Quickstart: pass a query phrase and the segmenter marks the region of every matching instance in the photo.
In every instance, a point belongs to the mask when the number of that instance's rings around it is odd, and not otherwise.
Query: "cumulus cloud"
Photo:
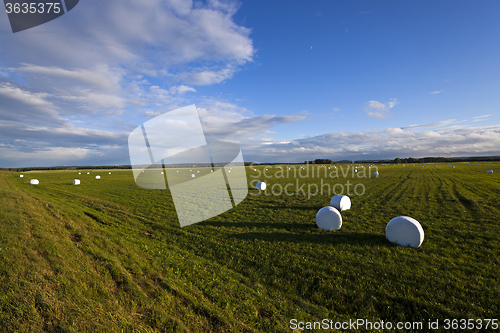
[[[219,83],[231,78],[235,74],[235,69],[231,67],[227,67],[217,71],[205,70],[187,74],[183,74],[184,81],[190,84],[197,85],[207,85],[215,83]]]
[[[373,99],[365,104],[364,109],[368,116],[380,119],[386,118],[390,116],[390,109],[394,107],[395,105],[399,103],[396,98],[392,98],[386,103],[382,103]]]
[[[333,111],[338,112],[342,110],[339,108],[332,108]]]
[[[196,90],[192,87],[184,85],[179,85],[181,86],[175,86],[170,88],[170,93],[173,94],[182,94],[190,91],[191,92],[196,92]]]

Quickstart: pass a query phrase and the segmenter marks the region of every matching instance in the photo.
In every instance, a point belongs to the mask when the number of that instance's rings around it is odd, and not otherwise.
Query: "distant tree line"
[[[362,160],[354,161],[354,163],[414,163],[459,162],[483,162],[500,161],[500,156],[485,156],[483,157],[446,157],[400,158],[396,158],[393,160]],[[88,170],[113,169],[132,169],[132,165],[123,165],[119,166],[65,166],[43,167],[4,168],[0,168],[0,170],[20,172],[43,170],[80,170],[84,169]],[[351,161],[345,160],[336,162],[330,159],[317,159],[310,161],[304,161],[303,164],[321,164],[344,163],[351,163]],[[300,164],[295,162],[255,163],[253,162],[245,162],[244,166],[257,165],[267,165]],[[197,163],[199,164],[187,164],[165,165],[166,168],[183,167],[206,167],[211,165]],[[216,163],[214,167],[223,167],[225,164]],[[160,168],[164,167],[160,164],[156,166],[148,166],[155,168],[155,167]]]
[[[489,156],[485,157],[468,157],[464,158],[454,157],[446,158],[448,157],[434,157],[412,158],[413,157],[407,158],[396,158],[389,162],[394,163],[432,163],[441,162],[445,163],[445,162],[449,163],[454,162],[487,161],[500,161],[500,156]]]
[[[131,169],[131,165],[125,165],[121,166],[65,166],[43,167],[34,167],[12,168],[3,168],[2,170],[21,172],[33,171],[54,170],[67,170],[98,169]]]

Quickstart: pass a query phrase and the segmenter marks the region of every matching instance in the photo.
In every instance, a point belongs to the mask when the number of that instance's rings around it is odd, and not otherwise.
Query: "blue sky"
[[[373,159],[403,157],[500,155],[500,3],[496,1],[212,1],[197,2],[176,0],[116,0],[100,1],[82,0],[72,11],[51,22],[16,34],[11,33],[6,13],[0,13],[0,167],[68,165],[112,165],[129,164],[127,137],[133,129],[157,115],[187,105],[196,104],[208,140],[225,140],[240,144],[246,161],[273,162],[301,162],[315,158],[348,159]]]

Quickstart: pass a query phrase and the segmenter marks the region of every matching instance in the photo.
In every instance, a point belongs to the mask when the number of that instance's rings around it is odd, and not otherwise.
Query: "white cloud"
[[[450,120],[446,120],[432,123],[420,125],[412,125],[404,127],[401,128],[403,129],[412,129],[421,128],[438,127],[445,126],[455,122],[457,121],[454,119],[448,119]]]
[[[279,143],[279,139],[265,145],[261,145],[246,152],[246,161],[280,161],[299,162],[316,158],[329,158],[334,160],[353,159],[392,159],[396,157],[452,156],[491,155],[498,155],[498,148],[500,144],[500,125],[477,127],[468,127],[456,125],[434,130],[425,130],[421,132],[405,131],[401,128],[390,128],[378,131],[348,132],[337,132],[294,140],[287,144]]]
[[[216,71],[206,70],[183,75],[185,77],[184,82],[195,85],[206,85],[223,82],[224,81],[231,78],[235,74],[235,69],[231,67],[229,67]]]
[[[400,128],[387,128],[389,129],[385,129],[384,132],[392,136],[404,134],[405,132]]]
[[[440,91],[434,91],[429,94],[438,94],[444,91],[442,90],[438,90]]]
[[[332,108],[333,111],[338,112],[342,110],[339,108]]]
[[[192,87],[184,85],[179,85],[181,86],[175,86],[170,88],[170,93],[173,94],[182,94],[190,91],[192,92],[196,92],[196,90]]]
[[[288,115],[280,116],[270,115],[254,116],[253,113],[246,109],[230,103],[213,100],[206,100],[198,110],[206,136],[208,140],[225,140],[235,142],[242,142],[254,137],[261,137],[272,133],[270,129],[273,127],[303,120],[307,117],[303,115]],[[261,142],[262,138],[256,141]]]
[[[53,115],[58,114],[54,109],[53,103],[46,100],[50,95],[46,93],[32,93],[28,91],[20,89],[19,87],[16,87],[9,83],[2,83],[0,86],[0,95],[4,98],[11,99],[20,102],[24,104],[45,112],[49,113]]]
[[[482,121],[487,120],[485,119],[491,116],[491,114],[487,114],[489,115],[478,116],[474,117],[473,121],[475,122]]]
[[[390,116],[390,109],[394,107],[395,105],[399,103],[396,98],[392,98],[386,103],[382,103],[373,99],[365,104],[364,109],[367,113],[368,116],[380,119],[386,118]]]
[[[108,66],[104,65],[99,66],[93,70],[82,69],[70,70],[54,66],[47,67],[29,64],[23,64],[23,66],[18,68],[10,68],[9,70],[16,72],[20,72],[40,74],[70,79],[76,81],[80,81],[93,86],[106,89],[113,89],[111,88],[120,89],[120,81],[122,77],[120,73],[113,72]]]

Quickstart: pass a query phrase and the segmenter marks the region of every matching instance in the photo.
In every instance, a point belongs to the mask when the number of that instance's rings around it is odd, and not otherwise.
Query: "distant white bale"
[[[191,168],[190,171],[192,171]]]
[[[197,174],[198,173],[201,171],[197,170]]]
[[[180,172],[178,170],[175,172]]]
[[[190,177],[194,178],[195,176],[195,174],[191,174]]]
[[[73,181],[73,185],[80,185],[80,180],[78,179],[74,179]]]
[[[228,173],[232,172],[230,171],[232,170],[228,170]]]
[[[354,172],[358,172],[358,170],[356,169],[354,169]]]
[[[163,175],[164,173],[162,170],[161,174]]]
[[[100,179],[101,178],[98,174],[95,178],[96,179]]]
[[[210,172],[213,172],[213,170],[210,170]]]
[[[81,175],[81,172],[77,173],[80,175]]]
[[[398,216],[389,221],[386,227],[386,237],[390,242],[398,244],[404,246],[409,246],[413,248],[419,247],[422,243],[424,239],[424,231],[420,223],[414,219],[410,217],[404,216]]]
[[[111,172],[107,173],[110,174],[111,174]]]
[[[327,206],[322,208],[317,212],[316,219],[316,223],[319,228],[327,231],[336,230],[340,229],[342,225],[342,217],[339,211],[335,208],[331,206]]]
[[[488,175],[489,174],[493,174],[493,170],[487,170]]]
[[[24,176],[25,175],[20,175],[20,178],[23,178]]]
[[[351,209],[351,201],[349,197],[344,195],[337,195],[331,198],[330,206],[334,207],[335,208],[340,212]]]
[[[379,174],[378,170],[377,172],[376,170],[374,173],[375,176],[378,176]]]
[[[260,190],[266,190],[267,186],[268,185],[264,182],[259,182],[256,184],[256,188]]]
[[[34,185],[38,185],[39,184],[39,180],[35,179],[31,179],[30,182],[30,184]]]
[[[88,171],[87,174],[90,174]]]
[[[258,171],[255,169],[253,169],[253,171]]]
[[[455,168],[455,166],[452,166],[452,168]]]

